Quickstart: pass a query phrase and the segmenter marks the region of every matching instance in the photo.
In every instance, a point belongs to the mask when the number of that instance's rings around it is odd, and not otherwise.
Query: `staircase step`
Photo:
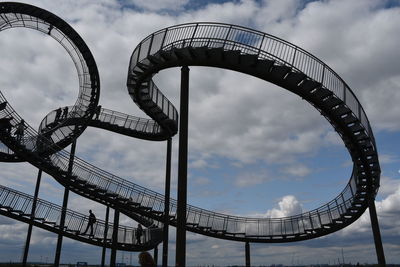
[[[239,57],[240,58],[241,51],[239,50],[227,50],[229,51],[224,51],[223,55],[225,62],[229,63],[227,64],[238,65],[240,61]]]
[[[330,109],[338,105],[343,103],[342,100],[341,100],[337,98],[332,96],[333,97],[330,97],[323,102],[324,106],[329,108]]]
[[[162,57],[161,59],[159,56],[155,55],[148,55],[147,57],[149,61],[153,64],[158,64],[163,63]]]
[[[300,72],[291,72],[286,76],[285,81],[286,83],[292,86],[296,86],[307,76],[304,73]]]
[[[160,51],[159,54],[161,58],[165,61],[176,60],[176,57],[170,52],[172,51]]]
[[[214,232],[216,231],[219,232],[217,231],[221,232],[225,230],[213,230],[212,227],[204,226],[199,226],[196,228],[202,229],[200,230],[210,231],[214,231]]]
[[[186,60],[191,59],[193,58],[193,54],[190,52],[188,48],[183,48],[181,49],[176,49],[172,50],[176,57],[181,60]]]
[[[192,50],[193,56],[196,58],[206,58],[207,56],[207,54],[208,48],[204,46],[202,47],[197,47]]]
[[[352,133],[358,132],[365,129],[364,128],[364,127],[357,123],[355,124],[354,124],[350,126],[349,127],[350,131],[354,132]]]
[[[322,87],[317,87],[312,93],[314,98],[319,99],[323,99],[329,96],[332,96],[333,94],[333,92],[326,88]]]
[[[243,55],[241,55],[239,59],[242,66],[251,67],[255,67],[257,63],[258,59],[258,57],[257,55],[245,54]]]
[[[211,48],[207,50],[206,49],[206,54],[209,60],[213,60],[220,61],[223,59],[223,52],[224,52],[223,48]]]
[[[272,65],[273,67],[275,62],[274,60],[262,59],[263,60],[258,60],[256,67],[258,71],[259,69],[262,73],[269,72],[272,67]]]
[[[136,67],[140,69],[141,71],[142,69],[142,72],[146,71],[148,69],[148,65],[144,64],[140,62],[139,61],[136,65]]]
[[[243,236],[247,235],[243,232],[235,233],[227,232],[224,234],[228,235],[239,236],[237,235]]]
[[[306,80],[305,80],[299,85],[301,89],[302,90],[308,92],[309,92],[314,89],[321,86],[321,83],[317,82],[313,80],[308,79]]]
[[[331,113],[336,116],[340,117],[344,115],[349,114],[352,112],[348,107],[344,106],[340,106],[336,108],[332,110],[331,109]],[[347,116],[351,116],[353,115],[349,115]]]
[[[275,65],[271,68],[270,72],[272,76],[276,79],[283,79],[291,70],[291,68],[287,66],[283,65]]]

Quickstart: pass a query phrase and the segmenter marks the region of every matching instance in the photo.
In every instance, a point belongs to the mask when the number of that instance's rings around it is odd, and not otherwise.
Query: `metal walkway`
[[[135,119],[102,109],[98,120],[95,113],[98,99],[98,78],[86,80],[90,85],[83,83],[78,100],[65,117],[56,119],[53,111],[43,121],[39,133],[29,127],[20,141],[14,136],[15,128],[20,118],[8,103],[0,112],[0,118],[12,118],[10,132],[3,128],[0,137],[1,141],[15,153],[14,158],[25,160],[44,171],[75,193],[119,210],[128,216],[134,217],[138,214],[154,221],[155,226],[164,219],[164,196],[100,169],[76,157],[71,175],[67,173],[69,153],[62,149],[79,136],[86,127],[90,125],[148,140],[162,140],[177,134],[178,116],[177,110],[152,81],[153,75],[163,69],[180,66],[209,66],[239,71],[278,85],[304,98],[325,116],[343,140],[353,160],[353,169],[346,187],[331,201],[316,209],[293,216],[282,218],[248,218],[218,213],[188,205],[186,230],[217,238],[240,241],[272,243],[297,241],[318,237],[340,230],[358,219],[368,206],[368,201],[376,195],[379,186],[380,170],[374,137],[369,122],[359,101],[344,81],[329,67],[311,54],[292,44],[270,35],[239,26],[211,23],[194,23],[170,27],[151,34],[136,47],[131,57],[127,83],[129,93],[133,99],[153,120]],[[25,18],[20,12],[33,18],[29,9],[19,10],[12,9],[12,13],[1,12],[0,28],[14,24],[10,16],[15,17],[15,25],[20,25]],[[171,198],[169,215],[171,225],[176,225],[177,202]],[[58,25],[54,25],[50,36],[56,29],[62,31]],[[45,21],[43,27],[48,28],[50,24]],[[1,96],[0,103],[7,100]]]
[[[93,235],[86,234],[82,234],[87,226],[89,218],[88,216],[69,209],[66,212],[66,222],[64,229],[60,229],[60,220],[62,207],[41,199],[37,200],[35,212],[32,214],[33,197],[23,193],[0,185],[0,214],[26,223],[33,223],[34,226],[56,233],[60,233],[69,238],[90,244],[99,246],[112,248],[113,224],[109,222],[107,228],[105,221],[97,219],[93,227]],[[162,241],[162,229],[154,228],[143,229],[143,234],[141,240],[141,244],[137,244],[136,232],[136,228],[118,225],[118,237],[117,250],[138,251],[151,249],[157,246]]]

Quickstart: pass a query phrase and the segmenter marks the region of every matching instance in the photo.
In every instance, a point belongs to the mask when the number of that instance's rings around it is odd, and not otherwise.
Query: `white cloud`
[[[311,169],[306,166],[302,164],[297,164],[299,165],[293,165],[289,166],[282,170],[283,172],[293,176],[303,177],[309,175],[312,171]]]
[[[265,217],[276,218],[285,217],[300,214],[302,213],[302,206],[295,196],[291,195],[287,195],[289,196],[284,196],[278,203],[279,209],[275,208],[266,212]]]
[[[164,11],[181,11],[186,2],[158,1],[156,5],[152,1],[130,2],[143,8],[145,12],[129,9],[121,9],[120,2],[108,0],[94,1],[64,1],[36,0],[31,2],[49,10],[70,22],[87,43],[95,57],[100,71],[102,88],[100,104],[104,107],[141,116],[145,116],[127,96],[125,83],[129,57],[136,45],[147,35],[163,27],[189,21],[215,21],[246,25],[289,40],[311,52],[333,67],[354,90],[364,106],[374,129],[397,132],[400,128],[399,120],[400,82],[398,73],[400,58],[396,52],[399,41],[400,8],[382,9],[380,0],[311,2],[302,9],[299,1],[239,1],[209,5],[196,10],[171,15]],[[264,82],[233,72],[191,67],[191,90],[189,142],[191,167],[203,168],[219,156],[241,165],[262,161],[279,164],[280,169],[291,170],[293,174],[305,175],[307,168],[295,168],[298,157],[311,156],[323,145],[343,145],[325,120],[315,110],[295,96]],[[48,111],[59,106],[73,103],[77,93],[75,72],[68,57],[53,40],[21,30],[1,32],[0,44],[2,60],[0,86],[18,112],[36,125]],[[164,191],[165,144],[138,141],[89,128],[78,141],[78,153],[90,162],[118,175],[159,191]],[[331,245],[345,237],[334,235],[314,241],[333,249],[309,248],[316,243],[308,242],[287,246],[253,245],[252,254],[255,264],[265,264],[265,254],[272,262],[292,264],[288,256],[295,252],[296,258],[306,264],[318,254],[334,257],[339,248]],[[188,262],[194,265],[205,260],[210,264],[243,264],[243,245],[232,242],[196,237],[196,243],[188,245]],[[398,254],[399,246],[385,241],[399,236],[397,221],[399,214],[395,204],[398,200],[397,180],[383,177],[380,190],[384,199],[376,204],[381,223],[385,228],[383,236],[389,259]],[[27,164],[1,164],[0,183],[29,193],[33,192],[36,170]],[[179,73],[175,70],[167,70],[155,76],[162,89],[174,103],[179,104]],[[276,217],[297,213],[302,210],[301,203],[293,196],[287,196],[278,201],[278,206],[260,215]],[[274,174],[255,171],[241,175],[233,183],[240,189],[269,182]],[[345,234],[355,242],[371,233],[366,214]],[[352,247],[348,257],[354,259],[364,255],[370,263],[375,261],[371,246],[359,242]],[[70,206],[77,206],[85,214],[89,208],[96,209],[96,215],[104,216],[104,207],[72,196]],[[22,244],[25,233],[21,223],[21,235],[9,228],[1,228],[0,235],[7,234]],[[50,195],[61,195],[60,185],[43,182]],[[398,155],[382,156],[382,163],[397,159]],[[174,138],[173,154],[177,156],[177,138]],[[176,161],[172,172],[176,174]],[[219,246],[210,252],[212,245]],[[206,178],[197,182],[206,183]],[[159,14],[152,10],[163,10]],[[207,190],[208,194],[218,192]]]
[[[249,187],[261,184],[267,182],[271,180],[271,177],[265,172],[256,173],[254,172],[248,172],[237,175],[234,181],[234,185],[240,188],[245,187]]]

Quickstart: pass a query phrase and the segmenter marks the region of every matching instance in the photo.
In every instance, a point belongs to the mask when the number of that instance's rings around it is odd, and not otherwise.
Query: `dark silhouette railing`
[[[157,134],[161,133],[162,129],[159,124],[152,120],[147,118],[142,118],[130,115],[116,111],[108,109],[102,108],[98,114],[98,115],[95,114],[92,119],[82,119],[84,111],[79,110],[74,106],[67,106],[68,110],[71,110],[66,117],[62,117],[61,119],[64,119],[63,125],[73,124],[72,125],[88,123],[92,120],[111,124],[116,126],[121,127],[135,131],[142,132],[146,134]],[[39,129],[39,133],[45,133],[54,130],[54,127],[58,127],[57,110],[53,110],[43,119],[40,125]],[[61,131],[62,136],[58,133],[52,134],[53,141],[55,136],[58,138],[54,141],[56,142],[64,139],[69,135]]]
[[[102,245],[106,228],[105,220],[97,219],[93,226],[93,235],[90,235],[90,229],[85,236],[81,236],[89,222],[89,216],[80,213],[69,209],[66,212],[65,227],[62,231],[74,234],[78,237],[92,240],[97,240],[98,245]],[[30,218],[32,214],[33,197],[29,195],[0,185],[0,210],[5,214],[10,213],[17,214],[24,217]],[[37,222],[39,222],[44,225],[53,227],[55,232],[59,231],[62,207],[41,199],[37,199],[36,208],[32,218]],[[136,233],[137,228],[130,227],[119,225],[118,230],[118,243],[129,246],[130,245],[138,245]],[[141,238],[141,245],[147,245],[156,244],[161,241],[161,229],[155,228],[148,229],[143,229],[143,234]],[[113,223],[108,223],[106,240],[111,241],[113,234]]]
[[[283,218],[249,218],[240,216],[228,215],[199,208],[189,205],[187,207],[187,224],[195,226],[195,228],[217,233],[247,236],[261,239],[294,235],[305,234],[311,230],[320,230],[325,225],[334,223],[334,220],[339,219],[346,214],[354,199],[357,189],[357,185],[354,175],[349,183],[341,193],[333,200],[317,209],[299,215]],[[127,203],[137,204],[143,207],[148,208],[147,215],[160,220],[160,217],[152,215],[152,212],[162,213],[164,210],[164,196],[156,192],[123,179],[94,166],[75,156],[74,165],[72,171],[72,176],[76,178],[75,182],[84,181],[86,186],[92,188],[106,192],[106,194],[114,194]],[[68,169],[69,153],[63,150],[57,150],[49,156],[50,161],[49,163],[58,168],[59,172],[66,174]],[[25,147],[34,151],[37,144],[42,142],[37,140],[37,134],[32,127],[28,127],[26,134],[21,142]],[[8,113],[4,117],[12,117],[18,119],[13,120],[13,126],[17,124],[19,117],[9,104],[4,111]],[[170,203],[170,214],[172,225],[176,216],[177,201],[171,198]],[[66,181],[71,178],[64,175]],[[0,100],[5,100],[1,94]],[[146,215],[146,210],[141,212]]]
[[[74,116],[73,112],[83,114],[84,118],[92,115],[94,107],[97,105],[99,96],[99,77],[97,67],[91,52],[82,39],[73,28],[53,14],[46,12],[34,6],[22,5],[18,3],[1,3],[2,15],[0,18],[0,31],[20,27],[32,29],[39,31],[54,39],[64,48],[71,58],[77,71],[79,86],[79,95],[73,107],[69,109],[68,115],[65,118]],[[55,130],[51,132],[51,136],[53,143],[57,143],[67,137],[77,136],[86,128],[85,124],[79,125],[73,125],[59,120]],[[48,23],[52,20],[53,24]],[[67,126],[62,127],[63,123]],[[29,15],[31,13],[36,15]]]
[[[327,65],[310,53],[295,45],[274,36],[261,32],[240,26],[214,23],[190,23],[169,27],[156,32],[150,35],[140,42],[133,52],[130,61],[132,67],[137,66],[150,55],[153,55],[160,51],[167,51],[172,48],[197,47],[220,48],[224,50],[238,50],[243,54],[257,55],[258,59],[269,59],[303,73],[330,90],[350,108],[355,116],[359,119],[367,131],[373,142],[375,148],[375,141],[371,127],[364,110],[356,96],[342,78]],[[156,95],[160,95],[162,100],[164,97],[157,87],[156,89]],[[130,68],[129,73],[135,70]]]
[[[62,149],[79,136],[90,121],[98,120],[123,127],[132,127],[136,130],[151,134],[164,130],[170,133],[169,137],[177,132],[178,114],[176,109],[151,79],[152,73],[143,74],[152,63],[157,60],[156,55],[181,49],[218,49],[224,51],[237,51],[241,55],[255,56],[260,61],[265,60],[274,61],[273,67],[280,66],[289,67],[292,72],[302,73],[310,80],[329,90],[348,107],[364,128],[368,139],[372,144],[371,153],[377,153],[374,138],[368,119],[358,100],[344,81],[329,67],[311,54],[296,46],[274,36],[239,26],[214,23],[193,23],[174,26],[155,32],[143,40],[134,51],[131,57],[127,83],[129,93],[142,109],[156,121],[139,119],[124,114],[102,109],[97,120],[95,112],[98,102],[99,77],[91,54],[81,38],[66,24],[50,24],[39,18],[10,11],[0,18],[0,30],[16,27],[28,27],[46,33],[59,42],[71,56],[78,72],[80,88],[78,100],[63,116],[56,119],[55,111],[49,113],[40,125],[39,133],[26,123],[23,135],[17,133],[16,129],[21,122],[21,118],[10,105],[6,104],[0,112],[0,119],[10,118],[10,131],[2,128],[0,137],[3,143],[29,162],[51,173],[58,181],[72,190],[102,203],[112,203],[115,207],[128,215],[133,211],[158,221],[164,221],[164,196],[156,192],[123,179],[94,166],[76,156],[71,170],[69,170],[70,154]],[[363,165],[361,170],[355,162],[350,180],[342,192],[330,202],[316,209],[297,215],[281,218],[250,218],[242,216],[228,215],[187,205],[187,230],[223,238],[255,241],[289,239],[293,236],[311,236],[345,223],[346,218],[356,217],[361,215],[357,208],[360,201],[365,204],[366,187],[363,175],[368,167]],[[171,198],[169,213],[171,224],[176,224],[177,201]],[[0,104],[7,101],[0,93]],[[12,4],[0,4],[3,8]]]

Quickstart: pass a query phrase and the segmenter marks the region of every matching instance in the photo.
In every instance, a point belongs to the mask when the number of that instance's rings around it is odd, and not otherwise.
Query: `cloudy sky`
[[[84,39],[96,59],[101,79],[100,104],[104,107],[131,114],[145,117],[128,96],[125,84],[129,58],[136,45],[149,34],[162,28],[181,23],[203,21],[230,23],[249,27],[278,36],[307,50],[328,64],[349,84],[360,100],[371,122],[377,141],[382,169],[381,187],[376,202],[387,263],[400,263],[400,145],[398,141],[400,136],[400,53],[398,47],[400,40],[400,1],[372,0],[297,1],[289,0],[196,1],[192,0],[69,0],[37,0],[28,2],[53,12],[71,24]],[[318,207],[332,199],[343,189],[351,174],[351,160],[343,144],[328,122],[306,102],[283,89],[243,74],[211,68],[191,67],[190,78],[189,154],[188,203],[215,211],[244,216],[287,216]],[[0,89],[19,114],[35,128],[50,110],[74,103],[78,90],[78,79],[72,62],[65,51],[54,40],[34,31],[23,29],[13,29],[0,33]],[[90,127],[78,141],[77,153],[79,157],[119,176],[162,193],[164,189],[164,175],[166,143],[137,140]],[[375,263],[376,259],[368,211],[359,220],[349,227],[334,234],[313,240],[286,244],[251,244],[251,256],[253,265],[333,263],[342,260],[342,248],[346,262]],[[222,265],[244,264],[244,244],[187,233],[187,265],[209,264]],[[0,220],[0,261],[20,261],[26,236],[26,225],[2,216]],[[0,163],[0,184],[28,193],[33,194],[37,170],[26,163],[11,164]],[[29,261],[53,261],[57,235],[34,228]],[[100,263],[101,248],[64,239],[61,262],[86,261],[92,263]],[[179,69],[168,69],[155,76],[156,84],[179,109]],[[40,197],[61,205],[63,188],[46,174],[42,181]],[[105,215],[105,207],[70,193],[69,207],[86,214],[91,208],[99,218]],[[174,137],[172,195],[176,195],[177,138]],[[118,253],[118,261],[137,263],[137,253]],[[173,265],[175,254],[175,229],[170,229],[170,261]],[[132,221],[122,216],[122,224],[137,225]]]

